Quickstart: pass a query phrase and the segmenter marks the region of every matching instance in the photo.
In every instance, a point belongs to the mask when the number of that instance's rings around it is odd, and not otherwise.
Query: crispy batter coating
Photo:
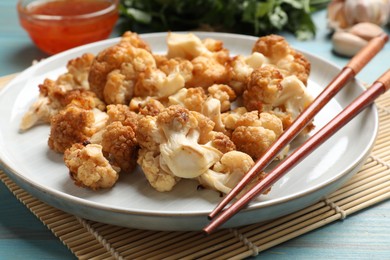
[[[103,134],[102,139],[102,148],[104,153],[106,153],[111,163],[112,164],[117,166],[121,169],[120,172],[131,173],[134,169],[136,165],[136,161],[138,149],[138,145],[135,134],[135,129],[131,126],[127,125],[123,125],[121,121],[116,121],[107,125]]]
[[[232,134],[232,140],[236,146],[238,150],[243,152],[249,155],[255,159],[260,158],[263,154],[274,141],[279,137],[283,130],[283,126],[281,120],[277,117],[271,114],[267,113],[258,113],[258,111],[251,111],[243,115],[237,120],[235,128]]]
[[[75,143],[81,143],[88,140],[91,136],[103,127],[107,118],[106,114],[97,109],[89,110],[82,108],[70,103],[65,109],[60,111],[57,115],[53,116],[51,122],[50,135],[48,140],[48,144],[51,149],[57,152],[62,153]]]
[[[290,46],[283,36],[276,35],[270,35],[262,37],[258,39],[253,47],[252,52],[257,52],[261,53],[265,56],[270,59],[270,62],[280,69],[281,69],[284,76],[295,75],[306,85],[310,72],[310,63],[302,54],[290,47]]]
[[[70,172],[70,174],[76,185],[90,188],[94,190],[110,188],[115,184],[119,176],[117,171],[112,167],[107,159],[103,155],[101,146],[96,144],[89,144],[85,146],[77,142],[64,152],[64,161]]]

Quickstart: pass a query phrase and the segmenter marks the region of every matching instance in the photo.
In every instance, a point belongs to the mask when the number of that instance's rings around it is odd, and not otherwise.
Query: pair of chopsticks
[[[202,230],[208,235],[237,213],[255,197],[264,192],[290,169],[301,161],[317,147],[325,141],[359,113],[366,107],[373,103],[375,99],[385,92],[390,88],[390,70],[383,74],[370,88],[365,91],[333,119],[280,163],[259,182],[248,191],[238,200],[225,210],[226,205],[235,198],[256,175],[263,171],[285,146],[291,142],[314,117],[339,91],[346,84],[384,47],[389,38],[387,34],[383,33],[370,41],[360,52],[356,54],[332,81],[300,115],[296,119],[292,124],[268,149],[265,153],[248,172],[244,177],[218,205],[209,215],[209,219],[213,220]]]

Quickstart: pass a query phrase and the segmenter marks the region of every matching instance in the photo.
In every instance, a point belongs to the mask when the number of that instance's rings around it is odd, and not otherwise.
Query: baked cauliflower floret
[[[158,191],[162,192],[169,191],[182,179],[176,176],[161,163],[161,159],[159,147],[160,144],[166,141],[157,124],[157,116],[152,116],[148,115],[140,118],[136,134],[137,140],[140,146],[137,162],[140,166],[146,178],[151,186]]]
[[[198,144],[200,133],[198,123],[195,116],[188,110],[180,106],[171,106],[157,116],[157,123],[161,128],[166,139],[166,142],[160,144],[161,157],[167,166],[172,172],[176,176],[184,178],[194,178],[205,172],[208,169],[216,162],[218,161],[222,154],[219,150],[211,146]]]
[[[233,130],[231,138],[234,143],[239,151],[246,153],[255,159],[260,158],[263,154],[274,141],[279,137],[283,130],[283,126],[281,120],[276,116],[269,113],[260,113],[257,111],[252,111],[244,114],[237,120],[234,131]]]
[[[253,71],[250,76],[247,86],[243,94],[243,99],[244,105],[249,111],[254,110],[262,110],[272,106],[277,100],[282,90],[281,81],[283,80],[283,76],[278,69],[274,68],[270,66],[264,66]]]
[[[89,88],[88,77],[90,68],[92,63],[95,56],[90,53],[86,53],[81,56],[76,58],[69,61],[67,65],[67,73],[60,75],[58,79],[59,83],[66,84],[70,84],[72,89],[76,89],[80,88],[88,90]]]
[[[231,89],[228,85],[222,84],[215,84],[207,88],[208,95],[220,101],[221,105],[221,112],[225,112],[231,109],[231,104],[237,97],[237,96],[232,88]]]
[[[39,85],[39,97],[31,106],[22,119],[20,126],[20,130],[24,131],[38,124],[45,123],[50,123],[50,119],[74,99],[77,99],[79,103],[84,105],[87,107],[97,107],[102,110],[104,106],[103,102],[98,99],[94,93],[89,91],[89,85],[86,79],[94,56],[91,54],[84,54],[82,56],[69,61],[67,65],[67,72],[61,75],[55,80],[45,79],[43,83]]]
[[[244,91],[247,84],[250,76],[254,69],[259,68],[268,63],[268,59],[262,54],[257,52],[253,52],[252,54],[248,56],[238,55],[232,58],[230,65],[229,85],[233,88],[237,95],[242,95],[243,91]]]
[[[229,51],[223,47],[223,42],[211,39],[200,40],[198,37],[191,33],[187,34],[183,34],[169,33],[167,39],[168,50],[167,57],[170,58],[183,58],[189,60],[193,64],[192,79],[186,82],[186,87],[202,87],[206,88],[214,84],[224,84],[228,82],[229,76],[229,62],[230,60]]]
[[[190,81],[193,77],[192,73],[193,67],[192,63],[190,61],[180,57],[171,58],[167,58],[167,56],[157,55],[153,56],[155,57],[158,69],[159,69],[165,73],[166,75],[170,75],[174,73],[179,73],[183,77],[185,82],[186,82]]]
[[[117,169],[111,166],[108,160],[103,155],[101,146],[96,144],[90,144],[84,145],[77,142],[64,152],[64,161],[70,172],[70,174],[76,185],[90,188],[94,190],[110,188],[115,184],[119,177]]]
[[[197,179],[202,186],[206,188],[218,191],[226,194],[230,192],[232,188],[236,186],[254,164],[253,159],[248,155],[242,152],[236,151],[231,151],[224,154],[218,162],[210,169],[206,172],[198,177]]]
[[[195,87],[197,88],[184,88],[180,90],[176,93],[175,94],[168,97],[168,105],[180,105],[192,111],[194,111],[201,112],[203,104],[206,101],[207,97],[206,93],[204,89],[200,87]]]
[[[131,101],[129,105],[130,110],[140,114],[144,116],[148,115],[155,116],[159,114],[161,110],[163,110],[165,107],[160,101],[154,98],[150,97],[144,97],[146,98],[140,97],[134,97]]]
[[[120,104],[116,104],[118,105],[108,105],[107,107],[107,111],[108,119],[107,124],[118,121],[122,123],[122,124],[126,126],[131,126],[134,130],[137,126],[138,122],[138,118],[139,116],[134,112],[130,110],[129,106]]]
[[[179,71],[173,71],[169,74],[166,74],[161,70],[157,68],[147,68],[144,72],[139,74],[139,77],[135,85],[134,90],[134,96],[145,97],[151,96],[157,98],[165,98],[173,94],[185,86],[185,79]]]
[[[267,35],[269,36],[260,37],[256,42],[251,52],[257,52],[261,53],[268,58],[270,63],[274,65],[281,70],[284,76],[296,75],[306,86],[310,71],[310,63],[303,55],[292,48],[285,39],[284,37],[277,35]]]
[[[97,109],[90,110],[78,107],[76,104],[71,103],[52,118],[49,138],[48,140],[48,144],[51,149],[57,152],[63,153],[66,149],[70,147],[75,143],[81,143],[88,140],[94,134],[102,129],[105,125],[107,118],[107,114]]]
[[[292,122],[313,100],[313,98],[304,85],[296,76],[289,76],[283,77],[279,70],[273,67],[265,66],[255,70],[251,75],[246,89],[243,94],[243,99],[244,105],[249,111],[254,110],[273,112],[275,115],[279,116],[283,123],[284,129],[286,129]],[[305,129],[309,132],[312,127],[312,123]]]
[[[146,116],[140,119],[137,131],[137,140],[141,148],[139,154],[138,164],[142,167],[148,180],[152,180],[151,185],[158,190],[167,190],[167,179],[171,185],[175,185],[181,178],[195,178],[205,172],[217,162],[225,151],[229,151],[235,148],[234,144],[225,136],[221,133],[217,133],[212,131],[214,123],[198,112],[192,111],[178,105],[172,105],[163,110],[156,116]],[[164,184],[164,188],[158,187],[157,180],[161,180]]]
[[[135,129],[131,126],[127,125],[123,125],[121,121],[116,121],[111,123],[105,127],[104,132],[102,136],[102,143],[101,143],[103,151],[109,159],[110,163],[120,168],[120,172],[128,173],[132,172],[136,165],[136,158],[138,149],[138,145],[135,134]]]
[[[160,163],[160,156],[156,156],[153,151],[151,151],[144,149],[140,149],[137,162],[142,169],[145,176],[151,186],[155,189],[160,192],[164,192],[172,190],[175,185],[182,179],[172,174],[168,169],[166,172]]]
[[[100,52],[95,58],[92,64],[88,78],[91,90],[95,92],[97,96],[108,104],[117,103],[128,104],[133,94],[134,88],[140,73],[146,71],[147,68],[156,68],[156,63],[154,58],[146,44],[134,33],[129,33],[117,44],[107,48]],[[107,86],[108,90],[104,90]]]

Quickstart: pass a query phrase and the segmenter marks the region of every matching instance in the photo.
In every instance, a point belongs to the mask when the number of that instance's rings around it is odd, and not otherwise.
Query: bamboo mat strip
[[[68,214],[41,202],[20,188],[0,170],[0,178],[15,196],[24,204],[80,259],[215,259],[240,259],[259,254],[260,252],[335,221],[345,219],[350,215],[385,200],[390,199],[390,152],[388,148],[390,141],[390,94],[386,94],[376,102],[380,118],[379,133],[374,147],[367,161],[359,172],[341,188],[322,200],[302,210],[265,223],[249,225],[237,228],[220,230],[209,236],[205,236],[200,232],[165,232],[141,230],[120,227],[87,220]],[[0,78],[0,85],[13,77],[11,76],[6,79]]]

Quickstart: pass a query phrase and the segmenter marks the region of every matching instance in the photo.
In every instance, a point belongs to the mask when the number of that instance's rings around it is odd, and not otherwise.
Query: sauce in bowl
[[[20,0],[18,4],[19,19],[22,26],[29,34],[32,40],[40,49],[49,54],[53,54],[78,46],[108,38],[118,18],[118,0],[53,0],[49,1],[45,0],[29,1]]]

